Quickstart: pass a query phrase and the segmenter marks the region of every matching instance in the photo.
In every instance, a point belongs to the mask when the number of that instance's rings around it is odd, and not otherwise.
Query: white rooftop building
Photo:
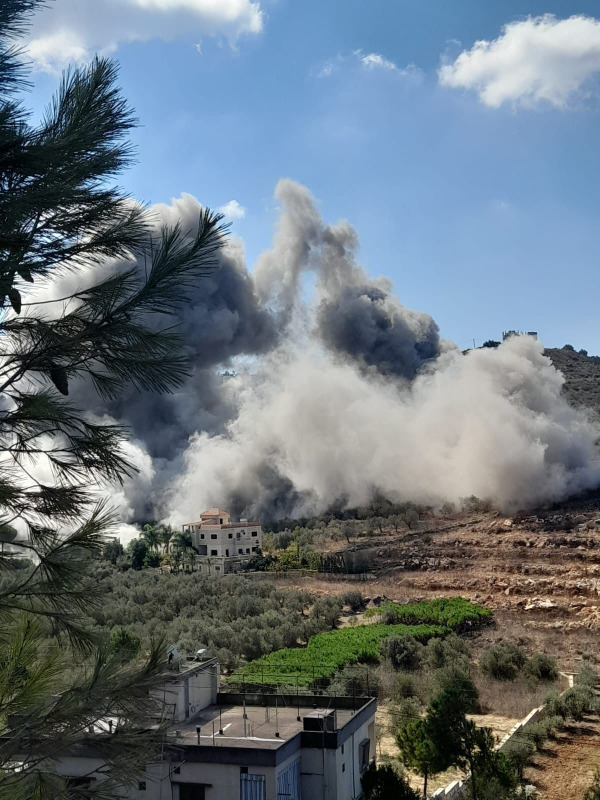
[[[205,574],[224,574],[236,571],[246,561],[256,554],[261,547],[262,531],[260,523],[242,519],[238,522],[232,522],[228,511],[218,508],[211,508],[201,513],[199,521],[182,525],[183,532],[190,532],[193,546],[199,555],[201,572]]]
[[[372,698],[332,697],[318,695],[243,693],[235,694],[219,691],[219,666],[214,658],[201,662],[181,662],[166,673],[163,699],[172,723],[160,762],[147,765],[145,774],[134,787],[122,790],[122,797],[131,800],[353,800],[362,796],[361,776],[375,758],[375,723],[376,701]],[[94,753],[92,740],[58,761],[58,771],[69,778],[73,785],[94,784],[100,788],[103,763]],[[112,727],[101,735],[113,735]]]

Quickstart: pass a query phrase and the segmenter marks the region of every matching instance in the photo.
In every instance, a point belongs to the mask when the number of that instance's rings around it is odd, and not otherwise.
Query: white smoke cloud
[[[386,277],[371,278],[357,261],[358,235],[348,222],[325,223],[309,190],[291,180],[280,180],[275,191],[282,208],[272,246],[259,257],[254,272],[247,270],[241,241],[231,238],[221,257],[220,268],[193,291],[179,321],[196,357],[188,385],[169,396],[130,391],[116,402],[103,404],[88,385],[73,385],[73,401],[99,417],[106,415],[132,428],[135,439],[128,447],[128,458],[141,472],[110,494],[125,524],[156,517],[177,524],[196,519],[204,506],[221,505],[242,516],[280,517],[322,511],[334,503],[362,505],[378,490],[392,499],[436,504],[475,495],[509,511],[560,500],[600,483],[599,425],[568,405],[561,392],[563,377],[543,354],[543,344],[530,337],[513,337],[499,347],[463,352],[440,338],[437,324],[428,314],[403,307]],[[157,224],[181,221],[183,230],[192,231],[203,206],[187,194],[152,208]],[[71,289],[120,265],[94,266],[89,274],[65,275]],[[53,286],[51,296],[62,296],[68,286]]]
[[[259,3],[251,0],[55,0],[36,14],[26,40],[26,49],[36,68],[41,71],[57,72],[72,61],[78,62],[87,60],[97,52],[103,54],[112,53],[123,43],[156,39],[171,40],[188,35],[222,37],[234,42],[243,34],[257,34],[262,30],[263,18]]]
[[[513,338],[496,349],[477,350],[464,356],[458,351],[449,352],[408,386],[377,376],[362,374],[350,364],[341,364],[325,354],[284,348],[265,360],[255,381],[242,398],[237,417],[220,436],[196,435],[185,455],[185,472],[172,487],[168,517],[177,522],[195,520],[201,508],[233,497],[241,498],[246,511],[263,514],[270,487],[262,485],[265,463],[294,492],[289,514],[316,513],[341,500],[352,506],[367,502],[377,489],[392,499],[429,503],[452,502],[474,494],[510,511],[560,499],[599,483],[600,474],[595,441],[598,432],[581,413],[568,407],[561,394],[562,377],[542,353],[542,344],[528,337]]]
[[[455,346],[438,341],[437,327],[428,315],[401,307],[384,279],[369,279],[354,258],[358,238],[347,222],[328,227],[321,219],[309,191],[290,181],[281,181],[275,192],[284,205],[272,249],[262,254],[256,269],[256,285],[265,302],[274,302],[292,318],[282,342],[257,364],[254,376],[239,390],[237,412],[219,434],[196,433],[182,459],[183,468],[169,488],[167,517],[175,523],[195,519],[203,506],[225,504],[244,514],[289,515],[321,511],[337,501],[351,505],[365,503],[377,489],[392,499],[437,503],[475,494],[509,511],[561,499],[600,483],[600,465],[596,443],[600,429],[581,412],[570,408],[561,393],[563,377],[543,354],[543,344],[529,337],[514,337],[495,349],[474,350],[464,356]],[[305,304],[300,279],[305,269],[317,273],[315,297]],[[322,320],[324,302],[331,316]]]
[[[440,84],[450,87],[475,90],[483,104],[495,108],[507,103],[531,107],[552,106],[563,109],[574,99],[589,93],[592,78],[600,71],[600,20],[578,14],[566,19],[558,19],[553,15],[548,14],[511,23],[504,27],[500,36],[492,41],[478,40],[470,50],[463,51],[454,62],[442,66],[438,73]]]

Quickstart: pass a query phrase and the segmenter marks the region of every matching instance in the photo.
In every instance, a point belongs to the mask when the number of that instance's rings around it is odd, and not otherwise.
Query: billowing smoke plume
[[[81,397],[95,415],[106,414],[132,426],[135,437],[133,459],[142,466],[141,476],[128,485],[121,503],[126,521],[149,515],[179,523],[195,519],[204,506],[221,505],[238,514],[273,518],[322,511],[334,503],[362,505],[378,490],[391,499],[438,503],[475,495],[508,510],[559,500],[600,483],[600,463],[596,443],[600,431],[583,413],[568,406],[561,392],[563,377],[543,354],[543,345],[530,337],[514,337],[495,349],[474,350],[464,355],[451,343],[440,340],[438,327],[429,315],[402,307],[386,278],[371,279],[356,261],[357,235],[347,222],[325,225],[308,190],[286,179],[275,189],[282,209],[272,248],[262,253],[253,272],[247,270],[241,243],[232,238],[223,252],[219,271],[199,285],[180,320],[195,357],[193,373],[185,389],[169,397],[133,394],[105,406],[84,387]],[[170,205],[154,206],[158,220],[192,228],[201,206],[192,196],[184,195]]]

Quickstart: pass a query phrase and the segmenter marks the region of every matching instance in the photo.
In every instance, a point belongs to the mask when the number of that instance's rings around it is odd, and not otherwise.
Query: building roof
[[[169,740],[175,744],[197,745],[198,741],[197,727],[201,727],[200,736],[200,744],[205,746],[247,748],[266,750],[276,750],[303,730],[303,718],[308,715],[327,714],[327,709],[315,710],[313,706],[290,706],[282,704],[277,710],[273,707],[245,705],[210,705],[192,720],[176,724],[170,729]],[[349,709],[336,711],[338,728],[343,728],[357,713]],[[223,724],[223,735],[219,734],[219,724]],[[215,733],[213,740],[213,722]]]
[[[228,511],[221,509],[217,507],[213,507],[204,511],[200,515],[201,518],[218,516],[222,514],[228,515],[229,513]]]

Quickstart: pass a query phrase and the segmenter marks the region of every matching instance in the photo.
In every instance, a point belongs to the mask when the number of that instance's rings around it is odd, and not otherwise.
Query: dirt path
[[[584,792],[591,783],[594,772],[600,765],[600,720],[596,717],[589,717],[580,723],[573,723],[561,734],[557,740],[548,742],[544,750],[536,755],[535,765],[525,771],[526,779],[537,786],[541,800],[582,800]]]

